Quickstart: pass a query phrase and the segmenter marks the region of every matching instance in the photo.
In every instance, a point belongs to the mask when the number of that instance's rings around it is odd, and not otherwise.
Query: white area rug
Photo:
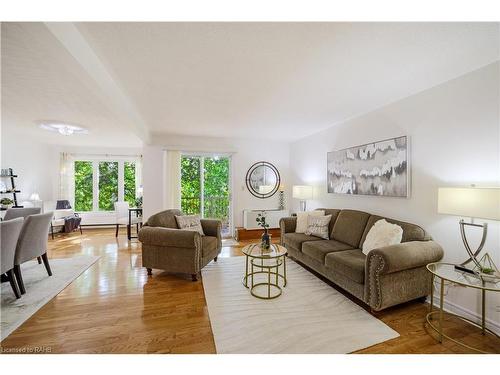
[[[241,284],[245,268],[245,256],[230,258],[219,258],[218,262],[212,262],[202,270],[203,284],[216,347],[218,353],[349,353],[399,336],[399,334],[340,293],[294,262],[287,258],[287,275],[288,283],[281,296],[273,300],[261,300],[250,295],[250,291]]]
[[[50,300],[58,294],[75,279],[100,258],[96,256],[78,256],[78,257],[59,259],[49,259],[50,264],[53,276],[49,277],[43,264],[38,264],[37,260],[24,263],[21,267],[26,293],[20,299],[16,299],[8,281],[1,284],[0,335],[1,341],[5,338]]]

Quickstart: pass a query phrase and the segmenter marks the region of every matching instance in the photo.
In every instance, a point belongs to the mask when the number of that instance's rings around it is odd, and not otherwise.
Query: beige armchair
[[[160,212],[150,217],[139,232],[139,240],[142,244],[142,265],[147,268],[148,275],[152,275],[152,268],[161,269],[170,272],[191,274],[192,280],[196,282],[199,271],[212,260],[216,261],[222,247],[221,220],[205,219],[201,220],[204,236],[197,232],[178,229],[175,216],[183,214],[178,210],[173,209]]]

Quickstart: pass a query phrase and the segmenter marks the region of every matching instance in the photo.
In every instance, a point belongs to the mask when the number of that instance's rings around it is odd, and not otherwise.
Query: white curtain
[[[181,209],[181,151],[172,151],[168,150],[170,151],[166,151],[165,164],[165,200],[165,208],[174,208]]]
[[[59,199],[64,199],[69,201],[72,207],[74,207],[74,189],[75,191],[74,182],[74,159],[69,153],[63,152],[60,155],[60,178]]]
[[[144,196],[143,195],[143,185],[142,178],[143,160],[142,156],[139,156],[136,161],[135,175],[136,187],[136,197]]]

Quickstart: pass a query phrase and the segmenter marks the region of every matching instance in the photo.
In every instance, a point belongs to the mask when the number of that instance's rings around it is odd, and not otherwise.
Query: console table
[[[129,208],[128,211],[128,217],[127,234],[128,240],[130,240],[134,238],[138,238],[138,236],[133,236],[131,235],[132,217],[132,212],[135,212],[136,217],[141,217],[142,215],[143,209],[141,208]],[[136,231],[138,234],[139,230],[139,224],[142,228],[142,223],[136,222]]]

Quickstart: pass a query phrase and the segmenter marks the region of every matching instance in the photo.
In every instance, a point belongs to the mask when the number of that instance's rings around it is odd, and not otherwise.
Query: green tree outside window
[[[213,157],[204,159],[204,216],[208,218],[214,218],[221,219],[224,223],[228,222],[229,216],[229,158],[217,158]]]
[[[200,157],[183,156],[181,159],[181,208],[183,213],[188,214],[201,214],[201,185],[200,181],[201,161]]]
[[[224,225],[228,225],[229,219],[229,158],[225,157],[210,157],[190,156],[186,155],[181,158],[181,208],[184,214],[200,214],[203,212],[203,216],[209,218],[217,218],[222,220]],[[203,164],[203,192],[201,185],[201,170]],[[201,206],[201,199],[203,193],[203,203],[203,211]]]
[[[107,161],[105,162],[100,162],[99,165],[99,210],[106,211],[114,211],[114,204],[118,199],[118,162],[111,162]]]
[[[75,181],[75,210],[81,212],[93,211],[93,167],[92,162],[88,161],[75,161],[74,165]]]
[[[135,207],[136,193],[136,180],[135,182],[136,164],[133,162],[124,162],[124,200],[129,203],[129,207]]]

